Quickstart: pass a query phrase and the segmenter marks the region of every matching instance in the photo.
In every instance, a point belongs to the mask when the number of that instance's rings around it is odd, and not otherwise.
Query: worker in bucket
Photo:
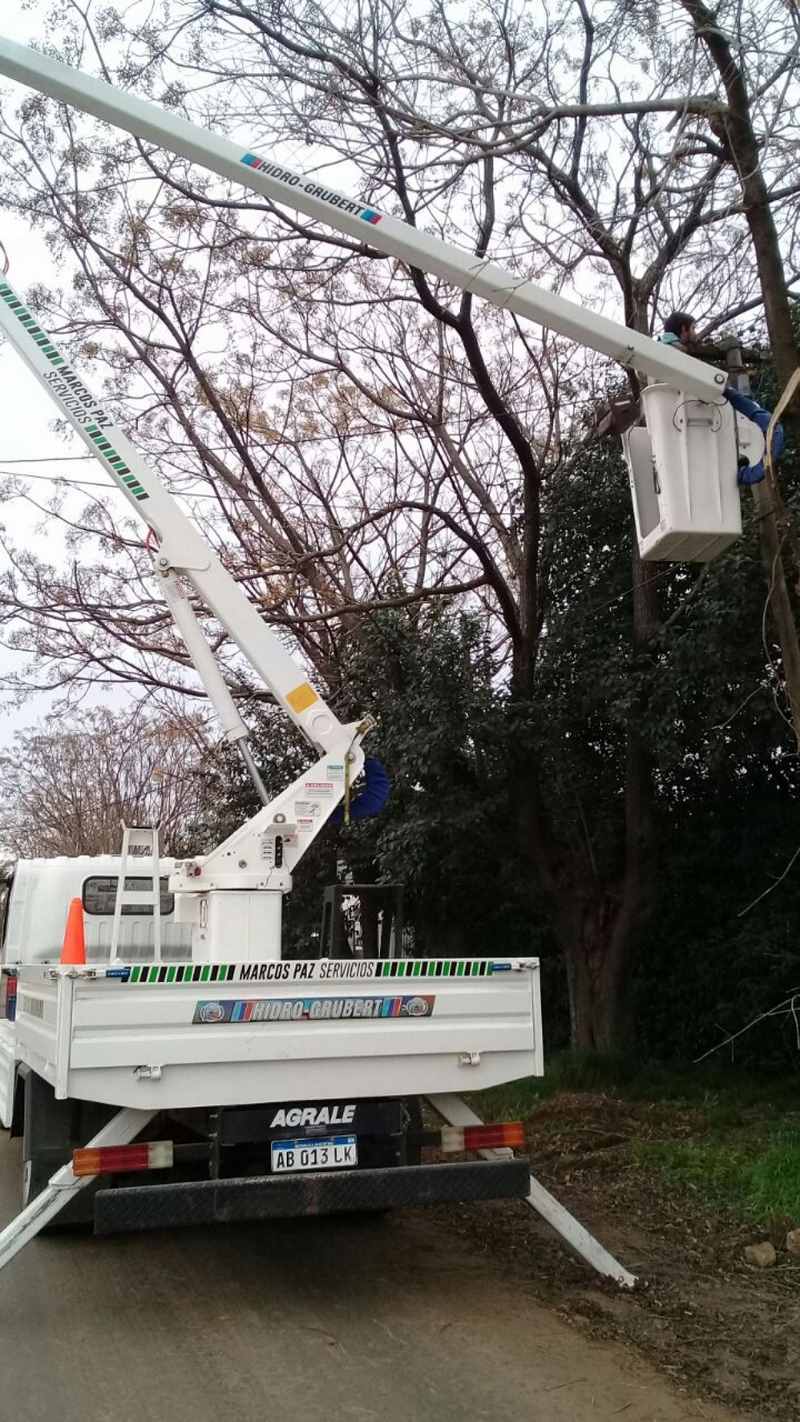
[[[669,345],[688,354],[692,346],[696,344],[695,322],[693,317],[685,312],[675,311],[665,320],[663,332],[657,338],[660,343]]]
[[[696,343],[695,320],[689,313],[674,310],[665,321],[663,331],[658,337],[658,341],[684,353],[690,353],[690,347]],[[600,437],[609,434],[622,435],[642,419],[641,401],[613,402],[610,409],[597,426],[595,433]]]
[[[694,318],[688,313],[675,311],[666,319],[663,332],[658,340],[688,354],[697,343]],[[737,413],[751,420],[766,434],[772,417],[771,412],[733,386],[728,386],[722,393]],[[761,482],[765,476],[765,467],[763,459],[751,466],[742,456],[739,461],[738,480],[739,485],[751,485]],[[777,423],[772,438],[772,458],[780,458],[784,445],[784,433],[781,425]]]

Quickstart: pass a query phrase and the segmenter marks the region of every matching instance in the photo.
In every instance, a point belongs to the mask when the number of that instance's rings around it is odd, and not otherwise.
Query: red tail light
[[[118,1173],[170,1168],[173,1163],[173,1144],[170,1140],[120,1146],[78,1149],[73,1152],[72,1171],[75,1176],[92,1176],[101,1174]]]
[[[445,1152],[457,1153],[492,1148],[517,1148],[525,1146],[525,1134],[523,1122],[515,1122],[486,1124],[464,1127],[443,1127],[441,1133],[441,1149]]]

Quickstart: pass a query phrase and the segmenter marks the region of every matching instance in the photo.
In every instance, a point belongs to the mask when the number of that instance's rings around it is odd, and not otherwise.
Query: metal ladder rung
[[[110,954],[110,961],[118,961],[123,907],[152,908],[154,961],[161,962],[161,901],[158,827],[129,827],[122,823],[123,837],[121,861],[117,884]],[[137,878],[137,867],[141,868],[142,856],[131,854],[134,849],[148,850],[151,862],[150,874],[143,873],[141,877],[150,879],[150,889],[125,889],[127,878]]]

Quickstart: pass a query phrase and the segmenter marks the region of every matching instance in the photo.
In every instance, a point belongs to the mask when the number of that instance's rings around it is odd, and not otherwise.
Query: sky
[[[0,348],[0,397],[2,412],[2,433],[0,437],[0,478],[7,473],[36,475],[29,487],[43,502],[55,486],[46,482],[46,476],[59,476],[68,479],[104,479],[100,464],[90,459],[83,463],[72,462],[76,456],[86,456],[86,449],[76,435],[57,435],[51,427],[57,412],[14,350],[4,342]],[[53,260],[42,239],[29,231],[25,223],[4,212],[0,216],[0,236],[9,260],[9,280],[21,294],[35,281],[53,282]],[[0,747],[8,745],[15,731],[36,723],[49,711],[52,698],[38,694],[20,707],[15,707],[9,695],[0,690]],[[21,44],[41,39],[43,28],[40,14],[23,11],[22,0],[3,0],[0,34]],[[37,528],[41,517],[21,500],[6,502],[0,511],[0,521],[13,539],[45,540]],[[26,91],[20,86],[0,78],[0,102],[16,106]],[[0,677],[21,666],[24,657],[0,644]],[[125,500],[108,480],[108,497],[112,504],[125,508]],[[42,460],[46,462],[29,465],[20,461]],[[104,694],[103,703],[109,704],[109,697]]]
[[[0,335],[0,380],[3,420],[0,436],[0,475],[31,476],[28,490],[44,504],[56,486],[47,479],[53,477],[76,482],[82,478],[95,482],[107,480],[101,465],[90,457],[77,435],[56,433],[52,426],[58,412],[16,353]],[[12,215],[0,212],[0,238],[9,259],[8,279],[22,296],[37,280],[54,285],[53,258],[41,237]],[[6,501],[0,511],[0,524],[7,530],[10,541],[52,553],[58,530],[51,520],[43,530],[42,515],[21,499]],[[13,696],[0,688],[0,750],[12,743],[15,731],[38,724],[52,707],[57,695],[33,694],[20,707],[14,704]],[[26,11],[21,0],[0,0],[0,36],[22,44],[40,42],[45,33],[41,10]],[[14,110],[30,90],[0,76],[0,103]],[[0,678],[22,668],[26,656],[0,643]],[[127,698],[124,690],[104,689],[97,699],[105,706],[123,705]],[[129,511],[125,497],[108,481],[108,502],[122,513]],[[294,157],[290,146],[284,152],[289,163]],[[0,548],[0,571],[5,565],[5,556]]]

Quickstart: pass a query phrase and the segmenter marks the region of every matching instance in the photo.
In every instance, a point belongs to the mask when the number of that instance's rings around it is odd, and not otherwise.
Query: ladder
[[[158,826],[144,827],[128,827],[122,822],[123,836],[120,871],[118,876],[110,952],[110,962],[119,961],[119,940],[124,906],[147,907],[152,909],[154,961],[161,962],[161,950],[159,837]],[[132,865],[149,855],[152,865],[152,876],[149,889],[126,889],[130,859]]]

